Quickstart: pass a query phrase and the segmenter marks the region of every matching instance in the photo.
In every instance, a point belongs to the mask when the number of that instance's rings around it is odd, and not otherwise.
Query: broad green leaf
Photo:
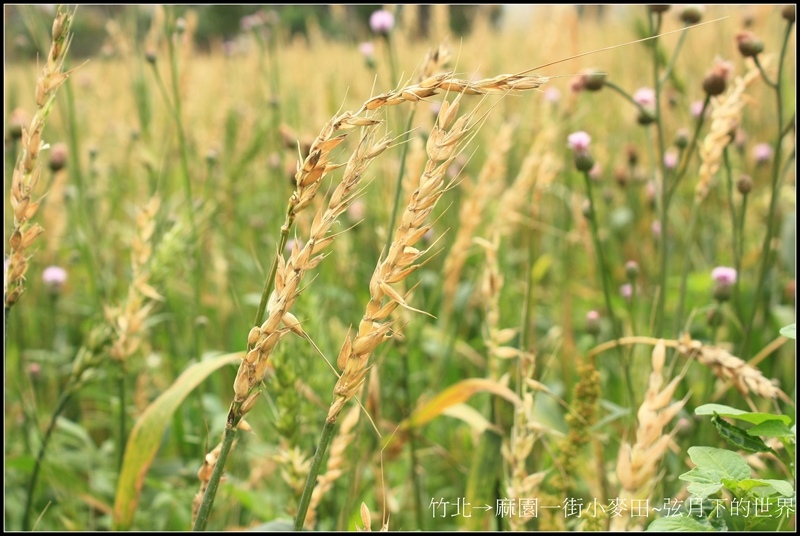
[[[741,456],[735,453],[727,450],[710,447],[689,447],[688,453],[693,463],[699,468],[705,469],[711,475],[719,482],[723,478],[728,478],[738,480],[742,480],[750,477],[750,468]]]
[[[766,495],[771,495],[777,492],[784,496],[789,497],[793,496],[795,492],[791,484],[788,482],[780,480],[768,479],[746,479],[739,482],[739,486],[747,491],[748,491],[758,488],[769,488],[773,491]]]
[[[691,532],[700,531],[713,532],[716,530],[708,524],[705,520],[701,521],[693,517],[681,516],[670,516],[659,518],[655,520],[647,527],[646,531],[671,532]]]
[[[128,530],[132,523],[146,475],[155,457],[162,440],[165,429],[172,420],[173,415],[185,398],[202,382],[217,370],[226,365],[235,363],[242,358],[243,352],[223,355],[192,365],[181,374],[169,388],[147,407],[132,429],[128,441],[117,487],[113,518],[113,530]]]
[[[759,424],[771,420],[779,420],[788,426],[792,421],[791,417],[783,415],[777,415],[766,413],[754,413],[723,405],[717,404],[704,404],[695,409],[695,415],[713,415],[716,413],[723,417],[734,418],[732,419],[740,420],[754,424]]]
[[[771,421],[766,421],[747,430],[747,433],[752,436],[785,438],[794,437],[794,432],[782,422],[777,420],[769,420]]]
[[[687,486],[687,489],[692,496],[704,498],[711,496],[723,488],[723,484],[719,482],[715,483],[699,483],[695,482]]]
[[[785,337],[790,338],[796,340],[796,324],[794,323],[784,327],[780,330],[780,334]]]
[[[449,407],[465,402],[475,394],[479,392],[488,392],[502,397],[516,406],[520,405],[521,401],[515,393],[500,383],[488,379],[474,378],[460,381],[452,385],[443,391],[433,399],[416,410],[406,422],[400,428],[405,429],[422,426],[444,412]]]
[[[696,467],[679,476],[679,479],[689,482],[700,483],[719,483],[720,480],[715,473],[709,471],[702,467]]]
[[[746,430],[731,424],[721,418],[717,414],[712,418],[712,422],[721,436],[734,446],[743,450],[750,452],[770,452],[772,449],[766,445],[761,438],[749,435]]]

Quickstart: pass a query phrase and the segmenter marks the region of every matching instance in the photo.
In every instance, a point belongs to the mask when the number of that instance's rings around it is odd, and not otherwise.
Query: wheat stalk
[[[37,223],[31,224],[31,220],[36,214],[42,199],[33,199],[34,192],[39,181],[42,169],[39,159],[40,150],[48,148],[42,138],[45,125],[54,105],[57,90],[67,79],[72,71],[63,72],[63,65],[72,40],[72,35],[69,31],[76,11],[60,6],[56,14],[51,31],[52,42],[45,65],[38,77],[35,89],[35,95],[37,110],[28,128],[22,130],[22,153],[13,171],[10,199],[14,217],[9,243],[10,253],[5,271],[4,287],[5,307],[7,311],[17,302],[24,291],[25,275],[30,257],[26,252],[44,229]]]
[[[700,144],[699,149],[701,164],[699,172],[699,180],[695,190],[695,199],[700,203],[708,194],[712,178],[719,169],[725,147],[731,142],[733,134],[741,121],[742,111],[746,103],[744,92],[751,83],[760,77],[760,72],[756,67],[752,66],[743,77],[737,77],[727,93],[713,99],[714,107],[712,113],[712,119],[709,132]]]
[[[676,389],[683,378],[682,373],[664,386],[663,372],[666,355],[666,346],[663,340],[659,340],[653,350],[651,360],[652,368],[645,397],[637,413],[638,426],[636,433],[636,441],[633,446],[623,442],[618,453],[616,473],[620,484],[619,498],[632,508],[635,501],[648,501],[657,480],[657,469],[667,450],[672,438],[672,434],[665,434],[664,430],[677,413],[683,408],[688,398],[675,402],[671,402]],[[612,516],[610,531],[640,530],[644,527],[642,518],[633,519],[630,515],[631,509],[625,509],[622,516]]]
[[[391,140],[386,137],[376,140],[375,131],[376,122],[367,126],[359,144],[347,163],[342,180],[334,190],[325,209],[318,211],[312,223],[310,237],[302,247],[296,242],[288,260],[278,254],[278,267],[275,278],[275,289],[271,295],[267,307],[268,316],[262,324],[251,329],[248,339],[248,351],[241,363],[234,384],[234,407],[236,418],[241,418],[251,409],[258,395],[253,389],[262,381],[267,370],[268,359],[278,342],[289,332],[304,335],[302,328],[296,318],[289,311],[301,292],[300,284],[306,272],[316,267],[324,257],[323,251],[336,237],[329,234],[334,223],[360,193],[359,186],[369,163],[391,145]],[[309,189],[319,187],[316,180],[306,187],[303,181],[298,180],[299,195],[296,206],[305,206],[306,200],[310,202]],[[308,166],[309,172],[318,169],[321,174],[328,165],[315,159],[315,164],[321,167]],[[297,173],[306,173],[301,169]]]
[[[327,464],[327,471],[318,478],[316,486],[313,491],[305,524],[306,529],[311,529],[316,523],[317,508],[325,494],[332,489],[334,482],[344,474],[345,468],[345,455],[347,448],[355,437],[354,429],[359,419],[361,408],[357,405],[352,407],[342,421],[339,432],[332,442],[330,455]]]
[[[444,100],[437,120],[438,126],[433,127],[426,148],[428,159],[416,190],[402,215],[392,243],[385,257],[379,261],[370,281],[370,299],[354,338],[347,337],[338,356],[337,364],[342,373],[334,388],[334,400],[330,407],[326,421],[333,423],[344,406],[354,395],[367,373],[367,362],[373,350],[390,336],[391,322],[383,322],[398,305],[414,311],[406,302],[404,297],[391,286],[401,282],[422,265],[416,263],[425,252],[414,247],[431,227],[425,223],[440,198],[453,184],[446,181],[446,171],[457,155],[458,146],[474,125],[475,111],[455,120],[462,94],[459,94],[451,104]]]

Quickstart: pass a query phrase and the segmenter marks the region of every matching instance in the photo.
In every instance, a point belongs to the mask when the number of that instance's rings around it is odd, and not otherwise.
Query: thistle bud
[[[786,21],[790,23],[794,23],[796,19],[795,9],[795,5],[786,5],[782,10],[782,16]]]
[[[721,94],[726,90],[727,84],[727,80],[730,74],[732,67],[730,63],[725,61],[717,60],[704,79],[702,85],[705,92],[711,96],[717,96]]]
[[[630,280],[634,280],[638,277],[639,273],[639,266],[637,262],[633,260],[626,262],[625,269],[626,277]]]
[[[752,179],[747,175],[742,175],[737,181],[736,185],[739,193],[743,195],[746,195],[751,192],[753,185]]]
[[[671,6],[668,4],[660,4],[656,5],[648,5],[648,10],[652,13],[663,13],[669,10]]]
[[[595,336],[599,334],[601,326],[600,323],[600,316],[599,312],[595,310],[592,310],[587,313],[585,323],[585,328],[586,332],[590,334]]]
[[[702,18],[704,11],[703,6],[699,5],[687,5],[683,7],[680,13],[680,17],[681,21],[688,25],[698,23]]]
[[[62,169],[66,166],[68,157],[68,150],[66,144],[62,143],[57,143],[52,146],[50,153],[49,168],[54,172],[60,171]]]
[[[603,87],[606,77],[606,73],[599,72],[593,69],[585,71],[582,75],[583,81],[583,89],[590,91],[599,91]]]
[[[743,57],[754,57],[764,51],[764,42],[751,32],[747,31],[743,31],[736,35],[737,46],[739,51]]]
[[[674,142],[673,142],[676,147],[680,149],[684,149],[688,146],[689,138],[689,133],[687,129],[683,128],[677,131],[675,135]]]

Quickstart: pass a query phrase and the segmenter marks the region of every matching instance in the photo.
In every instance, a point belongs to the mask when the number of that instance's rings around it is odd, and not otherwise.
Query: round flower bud
[[[592,69],[584,72],[583,76],[583,89],[590,91],[596,91],[600,90],[603,86],[606,78],[606,73],[599,72]]]
[[[12,139],[17,139],[21,138],[23,128],[27,127],[30,121],[30,119],[25,111],[21,108],[16,108],[11,112],[8,123],[8,133]]]
[[[796,19],[795,9],[795,5],[786,5],[782,10],[782,16],[786,21],[790,23],[794,23]]]
[[[577,170],[583,172],[589,172],[594,167],[595,161],[591,155],[588,151],[586,152],[576,152],[574,156],[575,165]]]
[[[746,195],[751,192],[753,185],[752,179],[747,175],[742,175],[737,181],[736,185],[738,190],[742,195]]]
[[[591,335],[597,336],[600,332],[601,325],[600,322],[600,316],[599,312],[595,310],[592,310],[587,313],[585,323],[585,331]]]
[[[147,62],[151,64],[155,64],[156,62],[157,56],[155,51],[151,49],[149,49],[145,51],[145,58]]]
[[[688,25],[698,23],[702,18],[704,11],[703,6],[699,5],[687,5],[683,7],[680,13],[680,17],[681,21]]]
[[[732,67],[730,63],[719,60],[717,60],[712,68],[707,74],[703,81],[702,85],[705,92],[711,96],[717,96],[721,94],[726,90],[727,84],[727,80],[730,74]]]
[[[649,11],[653,13],[663,13],[669,10],[671,5],[667,4],[659,4],[657,5],[649,5],[647,6]]]
[[[649,125],[655,121],[655,116],[653,112],[649,110],[645,109],[641,109],[637,117],[637,121],[639,125],[645,126]]]
[[[626,262],[625,267],[626,277],[630,280],[634,280],[638,277],[639,273],[639,266],[637,262],[633,260],[629,260],[631,261]]]
[[[53,172],[59,171],[65,167],[67,163],[68,153],[67,145],[63,143],[57,143],[52,146],[50,154],[49,167]]]
[[[676,132],[673,144],[680,149],[684,149],[688,146],[689,138],[689,133],[687,129],[681,128]]]
[[[752,32],[747,31],[743,31],[736,35],[737,44],[739,52],[741,53],[743,57],[754,57],[764,51],[764,45],[763,41],[755,36]]]

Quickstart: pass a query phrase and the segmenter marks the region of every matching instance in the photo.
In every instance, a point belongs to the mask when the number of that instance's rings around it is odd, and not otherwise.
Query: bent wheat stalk
[[[26,253],[28,249],[44,230],[39,224],[29,222],[36,214],[42,199],[33,200],[33,196],[41,174],[39,155],[41,150],[47,148],[42,137],[43,130],[54,105],[57,90],[67,79],[72,71],[63,72],[63,65],[72,40],[72,35],[69,31],[75,14],[75,9],[71,10],[60,5],[53,23],[51,35],[52,41],[45,65],[38,77],[35,90],[37,109],[29,127],[22,130],[22,153],[13,171],[10,200],[14,218],[9,242],[10,253],[5,271],[4,292],[6,319],[11,308],[19,299],[24,291],[25,275],[30,257]]]
[[[302,530],[322,460],[333,435],[337,418],[347,402],[356,394],[369,369],[367,365],[370,355],[383,342],[391,337],[392,322],[387,318],[399,306],[415,311],[406,301],[406,297],[392,286],[403,281],[421,266],[418,261],[428,250],[420,251],[414,247],[431,227],[426,221],[443,194],[453,186],[452,181],[446,181],[446,171],[459,153],[459,147],[476,124],[474,111],[455,120],[462,94],[458,94],[451,105],[447,100],[443,101],[437,120],[428,140],[426,148],[428,159],[416,190],[403,213],[386,256],[379,261],[369,283],[370,298],[355,337],[347,337],[338,356],[337,365],[342,372],[333,390],[333,400],[329,409],[295,520],[295,530]]]

